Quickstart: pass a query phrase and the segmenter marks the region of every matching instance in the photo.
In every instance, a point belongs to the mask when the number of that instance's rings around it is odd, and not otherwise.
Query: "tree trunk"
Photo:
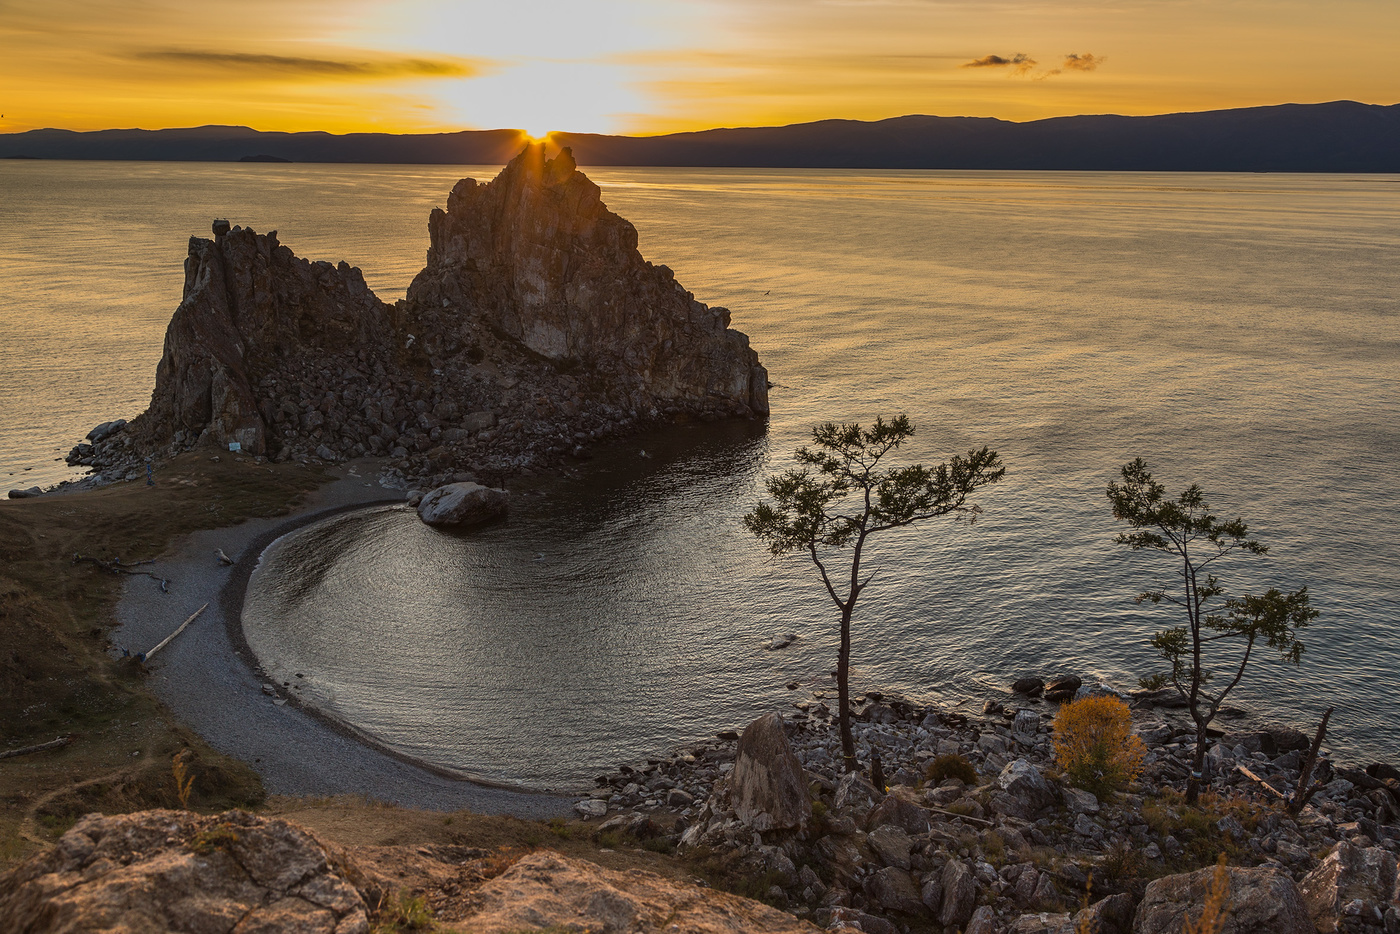
[[[837,679],[839,714],[839,732],[842,745],[845,771],[852,772],[858,770],[850,719],[848,682],[849,668],[851,608],[846,606],[842,608],[840,643],[838,654]]]
[[[1193,761],[1192,772],[1188,779],[1186,791],[1186,804],[1195,805],[1198,800],[1203,779],[1203,773],[1207,738],[1205,725],[1197,721],[1197,741]]]

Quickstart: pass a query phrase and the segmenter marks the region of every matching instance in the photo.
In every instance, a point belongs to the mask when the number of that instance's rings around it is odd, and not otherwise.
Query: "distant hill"
[[[1101,115],[1066,117],[1018,123],[991,118],[907,116],[878,121],[830,120],[788,126],[720,129],[646,137],[559,133],[552,140],[572,148],[579,165],[1078,170],[1341,172],[1400,172],[1400,104],[1387,106],[1341,101],[1140,117]],[[521,134],[511,130],[405,135],[380,134],[266,133],[243,127],[208,126],[188,129],[78,132],[48,129],[0,136],[0,158],[93,159],[177,161],[241,161],[250,151],[293,162],[479,164],[504,164],[521,148]]]

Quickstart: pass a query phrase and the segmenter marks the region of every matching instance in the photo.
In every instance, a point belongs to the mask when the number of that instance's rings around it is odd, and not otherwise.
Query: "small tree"
[[[1197,739],[1193,768],[1187,787],[1187,802],[1193,804],[1198,800],[1203,771],[1208,727],[1235,686],[1240,682],[1259,640],[1278,652],[1282,660],[1299,666],[1305,645],[1296,637],[1319,613],[1310,606],[1307,588],[1285,594],[1272,588],[1263,595],[1217,600],[1226,590],[1207,568],[1233,552],[1267,555],[1267,547],[1249,536],[1243,520],[1220,521],[1211,513],[1199,486],[1193,484],[1174,500],[1167,498],[1165,488],[1155,481],[1141,457],[1121,468],[1122,483],[1110,482],[1107,491],[1115,518],[1129,523],[1136,531],[1118,534],[1116,541],[1135,550],[1148,549],[1164,552],[1176,559],[1181,585],[1175,592],[1164,589],[1146,591],[1137,597],[1137,602],[1172,603],[1186,610],[1187,625],[1162,630],[1151,638],[1151,644],[1170,665],[1169,679],[1186,701],[1196,727]],[[1207,646],[1225,639],[1237,647],[1238,657],[1227,662],[1228,683],[1214,693],[1206,689],[1214,674],[1204,665]]]
[[[887,422],[880,418],[867,430],[856,424],[825,423],[812,429],[814,448],[800,447],[795,456],[801,467],[767,479],[766,488],[773,502],[761,502],[743,523],[778,556],[798,550],[807,552],[841,617],[837,672],[840,734],[846,770],[857,768],[850,722],[848,686],[851,622],[857,602],[874,574],[861,575],[866,543],[871,535],[951,513],[975,516],[977,509],[966,504],[969,496],[978,488],[1000,480],[1005,472],[996,453],[985,447],[931,469],[922,466],[882,467],[882,461],[915,433],[906,416],[900,414]],[[849,548],[849,574],[827,566]]]

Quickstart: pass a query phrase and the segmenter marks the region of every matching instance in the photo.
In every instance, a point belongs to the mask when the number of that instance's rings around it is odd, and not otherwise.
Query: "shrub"
[[[1072,784],[1103,798],[1124,787],[1141,773],[1145,749],[1142,739],[1131,732],[1131,714],[1126,704],[1115,696],[1096,696],[1064,704],[1056,715],[1053,726],[1056,762],[1065,772]]]
[[[975,785],[978,779],[975,767],[965,757],[955,754],[944,754],[936,757],[926,768],[926,778],[931,782],[938,783],[951,778],[960,779],[965,785]]]

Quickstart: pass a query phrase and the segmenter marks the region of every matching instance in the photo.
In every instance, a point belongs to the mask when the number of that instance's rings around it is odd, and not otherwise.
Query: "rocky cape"
[[[403,476],[434,485],[483,477],[490,481],[585,454],[590,442],[655,423],[767,414],[769,378],[745,335],[730,328],[729,310],[699,303],[667,267],[643,259],[635,226],[606,208],[599,188],[578,170],[567,148],[549,160],[540,144],[530,144],[488,184],[464,178],[429,219],[431,241],[425,268],[414,279],[404,299],[390,306],[372,293],[358,268],[299,258],[276,237],[216,220],[213,239],[190,238],[182,302],[169,323],[149,409],[127,425],[92,435],[67,458],[115,480],[140,476],[142,461],[206,444],[279,460],[333,462],[364,455],[388,456]]]

